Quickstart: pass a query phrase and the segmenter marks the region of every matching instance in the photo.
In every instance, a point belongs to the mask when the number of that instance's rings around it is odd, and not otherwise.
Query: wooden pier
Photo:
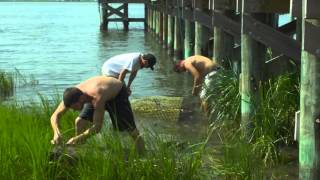
[[[102,11],[101,17],[102,21],[101,22],[100,29],[103,31],[107,31],[109,22],[122,22],[123,24],[124,30],[127,31],[129,30],[129,23],[132,22],[141,22],[145,23],[144,27],[146,27],[147,17],[141,18],[129,18],[128,11],[128,4],[131,3],[136,3],[145,4],[145,14],[147,14],[147,7],[146,5],[148,1],[146,0],[100,0],[98,1],[99,5],[99,9],[101,13]],[[110,5],[116,3],[121,5],[117,7],[112,7],[114,6]],[[118,16],[116,17],[110,17],[114,15]]]
[[[175,54],[178,58],[187,57],[194,54],[200,54],[212,57],[226,68],[232,68],[241,73],[241,100],[242,126],[244,134],[250,134],[253,126],[252,118],[254,114],[253,102],[259,101],[259,82],[281,74],[290,70],[290,61],[301,67],[300,122],[299,160],[300,170],[299,169],[300,179],[320,179],[320,124],[314,121],[320,114],[320,0],[314,0],[158,0],[154,1],[142,0],[104,0],[99,3],[103,10],[103,20],[101,24],[102,29],[108,29],[108,22],[119,21],[124,22],[124,30],[128,30],[128,24],[135,21],[145,23],[145,28],[156,37],[169,52]],[[145,17],[138,19],[128,18],[128,3],[145,3]],[[280,26],[278,24],[279,14],[291,13],[291,22]],[[119,8],[112,8],[108,3],[124,3]],[[272,54],[271,59],[267,59],[267,48],[271,48]],[[108,18],[114,13],[120,17],[115,19]]]

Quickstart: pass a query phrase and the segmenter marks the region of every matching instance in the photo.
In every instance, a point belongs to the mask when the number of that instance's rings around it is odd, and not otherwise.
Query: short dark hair
[[[64,104],[66,107],[70,107],[73,104],[77,102],[78,102],[79,99],[82,94],[83,96],[83,92],[78,88],[74,87],[70,87],[70,88],[65,89],[63,96],[63,100]]]
[[[180,70],[179,69],[183,60],[181,60],[176,62],[175,62],[173,66],[173,71],[178,72],[179,74]]]
[[[153,67],[156,63],[156,58],[153,54],[149,53],[145,54],[143,54],[142,58],[147,61],[148,61],[149,66],[153,71],[154,69],[154,67]]]

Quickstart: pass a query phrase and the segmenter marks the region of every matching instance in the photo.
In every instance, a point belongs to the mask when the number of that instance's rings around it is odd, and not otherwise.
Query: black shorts
[[[131,105],[128,98],[128,94],[126,86],[123,86],[119,93],[118,94],[115,98],[111,100],[106,102],[105,107],[105,108],[109,113],[114,129],[121,131],[131,131],[135,129],[136,127],[133,114],[131,107]],[[94,109],[93,105],[90,103],[86,103],[81,111],[79,115],[80,118],[91,121],[91,123],[93,119]]]

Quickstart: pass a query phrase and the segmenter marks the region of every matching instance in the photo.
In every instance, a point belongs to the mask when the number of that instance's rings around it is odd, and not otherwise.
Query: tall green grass
[[[16,68],[14,72],[7,72],[0,70],[0,100],[14,95],[15,91],[17,87],[28,86],[34,86],[38,84],[39,82],[35,78],[33,75],[24,75],[17,69]]]
[[[241,131],[240,103],[239,80],[236,74],[229,70],[223,70],[216,74],[213,78],[210,84],[206,87],[208,92],[206,96],[209,106],[209,115],[214,127],[217,129],[222,145],[221,151],[223,154],[221,158],[213,158],[213,168],[215,173],[219,176],[228,177],[225,179],[259,179],[266,176],[264,170],[271,167],[275,167],[280,164],[282,159],[279,155],[279,151],[282,146],[293,144],[294,120],[294,113],[298,110],[299,100],[299,83],[298,74],[286,74],[268,81],[260,84],[259,91],[261,98],[259,104],[254,104],[256,114],[253,118],[254,126],[251,144],[248,142]]]
[[[208,179],[206,174],[201,171],[202,167],[202,156],[204,143],[188,146],[182,149],[175,145],[169,144],[163,139],[155,133],[147,132],[143,135],[146,140],[147,152],[143,155],[138,154],[132,141],[124,142],[122,135],[108,130],[103,131],[100,137],[98,136],[89,139],[85,144],[74,147],[71,151],[66,150],[61,157],[53,161],[49,159],[53,146],[49,144],[53,134],[50,125],[50,116],[57,104],[58,100],[49,101],[46,97],[40,95],[41,103],[30,103],[20,104],[0,105],[0,140],[0,167],[1,171],[0,175],[0,179],[78,179],[160,179]],[[64,142],[74,135],[74,123],[77,113],[70,111],[63,116],[61,127],[63,132]]]
[[[15,88],[14,81],[14,74],[0,71],[0,99],[10,96],[12,96],[14,92]]]

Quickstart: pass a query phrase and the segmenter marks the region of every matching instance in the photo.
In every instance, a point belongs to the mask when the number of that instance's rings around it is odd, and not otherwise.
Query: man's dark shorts
[[[123,86],[122,88],[116,97],[105,104],[105,108],[109,113],[114,129],[116,129],[120,131],[131,131],[135,129],[136,127],[134,120],[133,111],[132,113],[131,105],[128,98],[128,94],[126,86]],[[81,111],[79,115],[80,118],[91,121],[91,123],[93,119],[94,109],[93,105],[90,103],[86,103]]]

